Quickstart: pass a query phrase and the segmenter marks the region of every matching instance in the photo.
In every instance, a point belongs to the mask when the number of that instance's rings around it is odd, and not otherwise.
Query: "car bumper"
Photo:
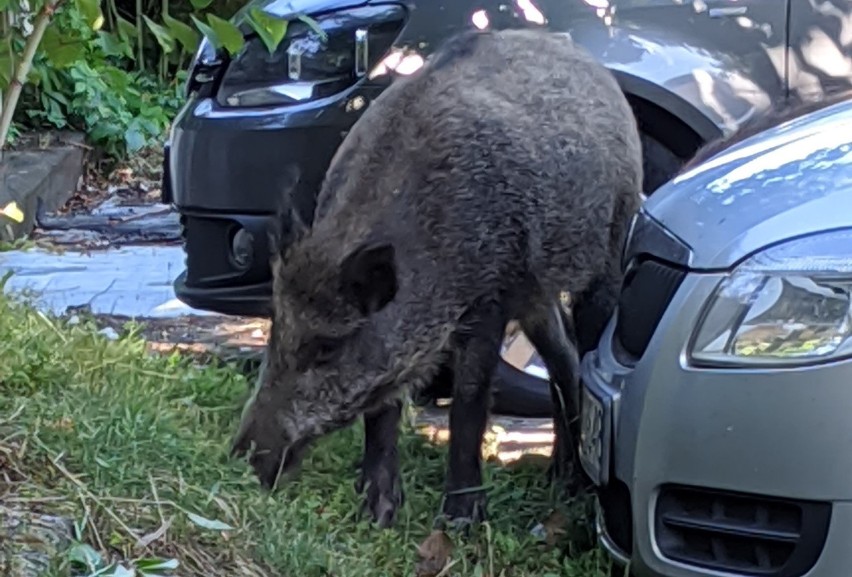
[[[852,407],[852,363],[836,363],[801,369],[772,370],[700,369],[687,364],[684,345],[720,275],[687,275],[663,317],[642,359],[631,367],[622,362],[614,344],[616,319],[612,319],[597,348],[582,361],[583,393],[596,400],[584,404],[581,452],[587,473],[598,483],[600,543],[619,561],[628,563],[636,577],[691,577],[744,575],[828,577],[847,573],[852,560],[852,551],[846,543],[852,521],[852,457],[847,449],[852,438],[848,415]],[[603,407],[603,418],[593,420],[590,407]]]
[[[331,98],[303,105],[268,109],[228,109],[218,106],[212,98],[191,99],[175,119],[164,155],[163,202],[174,205],[180,214],[188,266],[174,284],[176,297],[190,306],[226,314],[254,315],[266,313],[271,295],[270,237],[281,200],[286,197],[305,222],[311,222],[317,193],[330,161],[343,138],[362,112],[345,105],[358,96],[368,103],[382,91],[382,85],[362,85]]]

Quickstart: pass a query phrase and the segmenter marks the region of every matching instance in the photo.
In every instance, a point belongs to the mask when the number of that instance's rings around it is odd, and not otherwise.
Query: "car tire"
[[[684,161],[665,145],[654,137],[644,132],[640,132],[640,139],[643,150],[643,190],[648,197],[661,186],[670,180],[680,169]]]
[[[553,407],[549,383],[545,380],[517,368],[506,361],[501,357],[492,379],[493,399],[492,412],[496,414],[519,417],[540,418],[547,418],[552,417]]]
[[[492,403],[491,412],[498,415],[533,418],[547,418],[552,416],[552,401],[548,382],[513,366],[501,357],[492,376]],[[413,401],[420,406],[430,405],[438,399],[451,399],[452,392],[446,383],[439,383],[415,394]]]

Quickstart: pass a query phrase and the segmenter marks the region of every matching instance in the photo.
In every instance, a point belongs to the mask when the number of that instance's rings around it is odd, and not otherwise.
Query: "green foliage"
[[[186,68],[202,37],[206,36],[213,47],[233,55],[241,50],[245,42],[244,33],[231,18],[248,0],[178,0],[170,5],[168,0],[35,0],[35,12],[43,6],[38,2],[51,2],[57,5],[26,76],[27,82],[15,120],[26,127],[74,128],[84,130],[94,144],[103,148],[109,155],[121,156],[161,139],[181,102]],[[20,62],[27,41],[20,25],[0,27],[0,94],[11,85],[14,71]],[[286,35],[288,21],[271,16],[259,8],[253,8],[243,13],[243,20],[262,40],[271,53]],[[0,0],[0,10],[8,14],[17,9],[17,2]],[[312,19],[300,14],[301,19],[315,26]]]
[[[250,19],[254,24],[259,36],[267,48],[271,55],[283,39],[286,34],[288,22],[284,20],[273,18],[258,8],[252,7],[248,13]]]
[[[65,10],[57,14],[52,27],[47,30],[40,51],[36,55],[18,118],[28,125],[82,129],[87,133],[92,143],[103,148],[108,155],[119,157],[136,151],[161,137],[182,100],[181,85],[182,73],[170,82],[164,82],[151,72],[134,70],[123,65],[133,49],[116,34],[92,29],[88,22],[90,15],[78,10]]]
[[[107,155],[118,156],[135,152],[162,135],[181,101],[180,86],[177,82],[169,89],[149,74],[128,71],[109,65],[94,66],[82,58],[64,69],[40,65],[36,70],[38,77],[33,96],[38,98],[40,107],[32,107],[28,112],[30,119],[41,125],[50,125],[57,128],[75,127],[84,128],[91,140],[104,148]]]

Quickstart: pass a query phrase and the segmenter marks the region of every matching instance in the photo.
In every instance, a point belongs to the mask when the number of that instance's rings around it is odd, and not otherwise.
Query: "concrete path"
[[[205,316],[209,313],[188,307],[176,299],[171,283],[183,269],[183,252],[179,246],[154,246],[125,246],[87,252],[68,250],[61,252],[37,249],[4,252],[0,253],[0,270],[13,272],[6,285],[7,292],[31,294],[40,307],[59,315],[65,313],[67,309],[88,306],[94,314],[119,315],[134,318],[158,318],[191,315]]]

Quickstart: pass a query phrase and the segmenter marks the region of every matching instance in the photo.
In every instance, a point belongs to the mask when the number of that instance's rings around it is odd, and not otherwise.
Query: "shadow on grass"
[[[97,325],[85,320],[73,326],[0,298],[0,501],[9,506],[67,516],[79,526],[81,539],[114,559],[160,556],[180,561],[179,575],[281,575],[285,577],[415,575],[416,545],[428,536],[440,503],[446,452],[408,426],[401,438],[401,455],[406,502],[393,529],[381,531],[359,518],[360,499],[354,488],[362,431],[360,425],[327,437],[313,448],[297,477],[273,494],[262,491],[244,463],[227,459],[227,449],[249,387],[246,376],[227,366],[199,367],[177,354],[165,357],[150,355],[143,340],[133,333],[111,342],[97,334]],[[541,462],[486,466],[490,521],[467,540],[457,538],[450,575],[557,575],[593,577],[607,574],[603,555],[593,547],[587,497],[566,501],[552,496]],[[553,535],[564,533],[557,546],[549,547],[530,534],[534,526],[551,518],[555,507],[566,517]]]

